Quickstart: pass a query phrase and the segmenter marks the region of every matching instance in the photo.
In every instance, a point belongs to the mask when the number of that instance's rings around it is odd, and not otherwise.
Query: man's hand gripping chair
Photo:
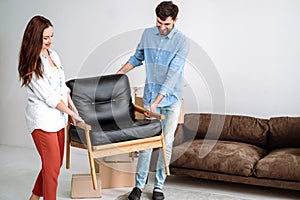
[[[139,106],[132,104],[131,91],[128,78],[125,74],[114,74],[108,75],[93,77],[75,79],[67,81],[67,85],[71,90],[72,99],[80,115],[84,121],[77,123],[76,127],[69,123],[67,130],[66,163],[66,168],[70,169],[70,146],[88,150],[89,163],[94,190],[98,189],[94,159],[120,154],[134,152],[151,148],[162,148],[166,174],[170,174],[167,162],[164,139],[161,122],[165,116],[156,113],[152,113]],[[152,118],[150,119],[135,119],[135,112],[143,113],[148,112]]]

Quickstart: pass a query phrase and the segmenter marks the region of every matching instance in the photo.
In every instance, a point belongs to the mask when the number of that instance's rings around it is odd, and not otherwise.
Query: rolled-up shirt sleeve
[[[145,58],[144,51],[143,43],[145,35],[145,33],[144,31],[141,38],[141,42],[138,44],[134,55],[129,58],[128,62],[129,62],[135,67],[142,65]]]
[[[63,90],[67,93],[71,91],[70,88],[68,88],[66,84],[65,85],[65,81],[63,85]]]
[[[140,44],[139,44],[136,50],[134,55],[129,58],[128,62],[130,62],[134,67],[142,65],[142,61],[144,60],[144,53],[142,48],[140,48]]]
[[[55,90],[51,87],[49,82],[46,77],[41,78],[37,78],[36,75],[33,75],[30,84],[28,85],[29,87],[33,92],[39,100],[44,102],[48,105],[54,109],[61,100],[61,95],[54,91]]]

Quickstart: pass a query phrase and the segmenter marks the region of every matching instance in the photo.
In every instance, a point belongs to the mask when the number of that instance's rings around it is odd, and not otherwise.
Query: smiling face
[[[171,17],[167,17],[165,21],[161,20],[158,16],[156,19],[156,26],[158,27],[159,31],[159,33],[163,36],[167,36],[172,30],[177,19],[173,20]]]
[[[44,29],[43,34],[43,40],[42,51],[48,50],[50,48],[53,41],[53,27],[49,26],[48,28]]]

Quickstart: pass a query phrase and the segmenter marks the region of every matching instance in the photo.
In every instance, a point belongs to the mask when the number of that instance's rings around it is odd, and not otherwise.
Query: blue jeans
[[[177,102],[169,106],[157,108],[157,113],[161,113],[161,114],[165,115],[165,119],[162,122],[162,126],[165,140],[167,159],[168,165],[170,162],[175,131],[178,123],[178,119],[180,114],[181,101],[177,101]],[[136,175],[136,187],[143,188],[146,182],[149,170],[151,158],[152,153],[153,149],[146,149],[148,150],[143,150],[139,152],[139,156],[137,164]],[[164,161],[161,150],[160,148],[156,169],[155,180],[154,187],[163,188],[163,185],[166,178],[166,174],[164,166]],[[149,109],[149,106],[145,106],[146,109]]]

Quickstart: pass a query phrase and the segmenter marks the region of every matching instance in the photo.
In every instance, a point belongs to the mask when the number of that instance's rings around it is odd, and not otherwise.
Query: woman
[[[31,134],[38,152],[41,158],[42,163],[42,167],[35,183],[30,200],[38,200],[41,196],[45,200],[55,200],[57,191],[58,177],[63,160],[64,152],[64,129],[67,124],[67,115],[70,115],[75,126],[77,121],[82,121],[73,103],[69,94],[70,90],[65,84],[65,80],[64,69],[56,52],[50,49],[53,39],[53,26],[49,20],[42,16],[34,16],[28,23],[24,33],[20,50],[18,70],[20,79],[27,92],[28,100],[25,113],[28,129]]]

